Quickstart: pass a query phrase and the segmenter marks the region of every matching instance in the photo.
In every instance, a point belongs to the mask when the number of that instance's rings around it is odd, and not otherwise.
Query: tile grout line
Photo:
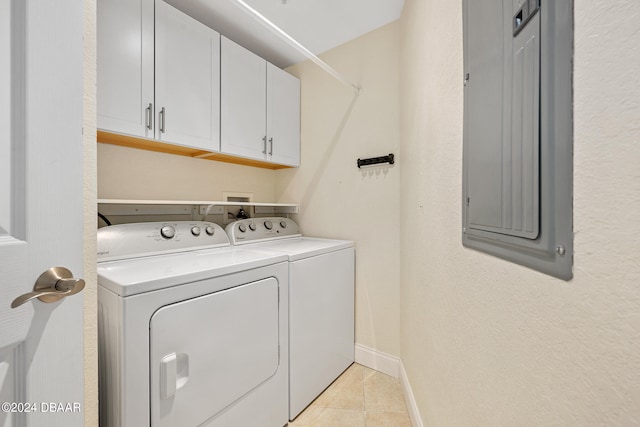
[[[359,364],[359,369],[361,378],[362,390],[363,410],[362,412],[364,417],[364,421],[365,427],[366,427],[366,418],[367,404],[366,400],[365,383],[365,376],[363,367]]]
[[[345,373],[350,369],[357,369],[360,373],[355,373],[354,380],[360,381],[360,390],[362,402],[361,410],[345,408],[335,404],[334,402],[329,402],[328,406],[316,407],[321,411],[328,410],[333,411],[333,414],[345,414],[337,416],[350,418],[349,413],[354,415],[360,414],[358,417],[361,421],[356,425],[365,427],[372,425],[380,425],[377,420],[381,417],[384,418],[389,415],[402,416],[406,417],[408,422],[411,422],[408,416],[408,411],[397,410],[385,410],[382,408],[369,410],[368,405],[366,381],[374,377],[376,373],[374,369],[371,373],[369,368],[356,363],[354,366],[346,370]],[[301,427],[311,425],[309,424],[295,424],[295,422],[288,425],[292,427],[298,425]],[[303,413],[315,406],[318,403],[316,399]],[[327,427],[329,424],[319,424],[315,427]],[[329,391],[334,384],[322,393]],[[387,374],[381,373],[386,378]],[[375,380],[373,385],[378,384]],[[375,424],[369,424],[370,421]],[[300,421],[297,417],[296,421]]]
[[[366,399],[364,371],[363,367],[360,365],[359,371],[360,370],[361,381],[362,385],[362,391],[363,407],[363,411],[366,417],[367,405]]]

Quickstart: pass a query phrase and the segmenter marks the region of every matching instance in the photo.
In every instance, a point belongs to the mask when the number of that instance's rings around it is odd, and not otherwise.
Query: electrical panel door
[[[468,134],[467,185],[466,199],[469,228],[534,239],[538,236],[539,222],[539,154],[540,38],[540,16],[537,12],[537,0],[521,2],[512,0],[468,1],[468,19],[466,24],[468,47],[467,51],[466,100],[469,113],[466,118],[466,130]],[[515,19],[526,9],[527,22]]]
[[[567,279],[572,276],[572,119],[573,0],[463,0],[464,84],[463,199],[462,241],[464,245]]]

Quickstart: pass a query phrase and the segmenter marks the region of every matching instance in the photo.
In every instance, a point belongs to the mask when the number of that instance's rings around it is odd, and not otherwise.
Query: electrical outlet
[[[235,217],[243,203],[250,203],[253,199],[253,193],[231,192],[223,192],[223,201],[233,203],[238,202],[237,206],[224,206],[223,221],[225,225],[234,221]],[[244,209],[248,215],[251,216],[250,208]]]

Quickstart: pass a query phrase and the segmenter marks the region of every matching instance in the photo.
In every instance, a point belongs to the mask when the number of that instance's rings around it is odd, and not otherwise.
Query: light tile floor
[[[353,364],[302,413],[288,426],[292,427],[412,427],[408,414],[399,380],[357,364]]]

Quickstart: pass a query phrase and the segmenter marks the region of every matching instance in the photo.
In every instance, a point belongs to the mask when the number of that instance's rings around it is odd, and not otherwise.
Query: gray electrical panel
[[[565,279],[572,278],[572,100],[573,6],[571,0],[463,0],[464,52],[463,232],[463,244]]]

